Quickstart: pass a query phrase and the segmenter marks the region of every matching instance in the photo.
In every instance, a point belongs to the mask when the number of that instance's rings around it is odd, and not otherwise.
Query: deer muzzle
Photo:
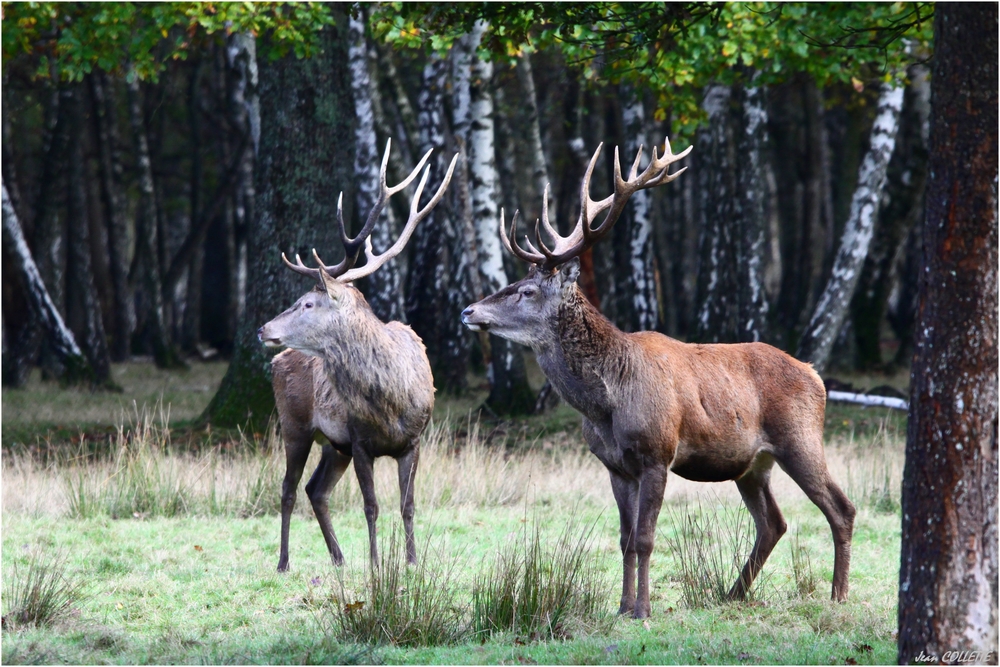
[[[490,323],[481,313],[477,312],[474,305],[466,308],[461,315],[463,324],[471,330],[476,332],[488,330]]]

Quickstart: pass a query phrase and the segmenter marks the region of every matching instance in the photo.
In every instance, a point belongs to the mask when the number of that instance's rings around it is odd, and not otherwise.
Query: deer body
[[[620,516],[623,581],[620,611],[641,618],[650,615],[649,564],[668,471],[696,481],[735,481],[755,523],[757,535],[753,549],[729,595],[742,599],[787,526],[770,490],[770,471],[776,461],[823,511],[831,527],[836,546],[832,598],[846,600],[854,507],[828,474],[822,443],[826,391],[814,370],[777,349],[761,343],[702,345],[682,343],[655,332],[623,333],[588,302],[576,283],[580,271],[577,256],[610,229],[632,191],[666,182],[680,174],[666,175],[669,164],[684,155],[672,156],[667,143],[662,161],[654,158],[642,175],[637,175],[638,157],[627,182],[621,178],[615,158],[615,193],[599,203],[588,198],[589,179],[600,150],[594,155],[584,180],[581,219],[569,237],[558,237],[547,220],[547,196],[542,221],[556,242],[553,250],[548,250],[536,224],[536,245],[524,250],[500,226],[506,248],[533,265],[525,278],[467,308],[461,316],[469,329],[493,333],[531,347],[543,372],[563,399],[583,414],[583,434],[590,449],[607,468]],[[608,208],[612,209],[596,230],[590,227],[593,216]]]
[[[375,457],[390,456],[397,460],[401,504],[408,562],[415,563],[413,483],[419,456],[419,439],[430,418],[434,402],[433,378],[423,343],[409,327],[399,322],[381,323],[352,281],[370,274],[402,250],[417,225],[441,199],[454,170],[455,158],[432,200],[420,209],[419,200],[429,174],[426,170],[411,200],[410,216],[396,244],[375,256],[369,237],[387,199],[407,186],[431,156],[429,150],[407,179],[391,189],[384,184],[390,146],[386,147],[380,174],[381,193],[361,232],[352,240],[346,234],[340,204],[337,216],[346,253],[339,265],[327,267],[313,251],[320,268],[308,269],[297,255],[295,265],[282,256],[286,264],[296,272],[317,280],[319,284],[284,312],[258,329],[258,337],[266,346],[291,348],[272,359],[272,381],[286,454],[286,471],[282,492],[281,542],[278,571],[288,569],[289,525],[301,476],[314,442],[323,444],[321,462],[305,487],[334,564],[341,565],[344,559],[331,524],[328,505],[329,494],[353,460],[364,502],[372,563],[377,564],[376,525],[379,509],[375,493],[373,466]],[[367,262],[363,267],[353,268],[364,245]]]

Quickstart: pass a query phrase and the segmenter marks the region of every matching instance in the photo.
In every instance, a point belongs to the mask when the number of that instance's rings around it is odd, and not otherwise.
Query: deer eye
[[[313,305],[315,305],[311,302],[306,302],[304,305],[305,308],[313,308]]]
[[[537,289],[530,287],[521,290],[522,296],[529,298],[534,297],[537,293]]]

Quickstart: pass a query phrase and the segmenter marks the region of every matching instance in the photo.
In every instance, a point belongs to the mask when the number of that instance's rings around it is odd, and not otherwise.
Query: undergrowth
[[[5,578],[3,601],[5,609],[2,618],[3,629],[47,626],[66,616],[82,596],[82,582],[66,575],[65,556],[46,557],[39,551],[33,551],[26,562],[16,560]]]

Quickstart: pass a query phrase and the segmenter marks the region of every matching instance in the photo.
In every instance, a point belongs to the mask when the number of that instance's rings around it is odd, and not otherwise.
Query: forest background
[[[110,363],[145,354],[165,369],[219,356],[230,359],[228,375],[200,421],[220,426],[261,426],[273,409],[267,360],[254,332],[309,287],[281,265],[279,252],[339,260],[335,213],[338,192],[353,228],[371,205],[381,152],[391,136],[389,181],[396,182],[432,147],[432,190],[454,152],[462,156],[447,198],[419,228],[406,253],[359,286],[380,318],[407,321],[426,343],[439,394],[462,394],[484,370],[490,386],[487,411],[499,417],[545,410],[546,390],[528,385],[524,350],[496,338],[474,336],[461,327],[459,313],[468,304],[514,280],[525,269],[501,253],[497,225],[501,208],[534,221],[549,183],[549,210],[564,233],[578,214],[578,187],[587,158],[602,140],[606,147],[595,174],[596,197],[610,178],[614,145],[628,162],[640,145],[694,146],[686,174],[670,186],[637,194],[610,239],[583,258],[582,288],[607,317],[625,331],[652,330],[696,342],[766,341],[812,363],[819,369],[891,370],[909,365],[922,340],[917,322],[920,293],[934,294],[930,266],[946,274],[949,263],[935,264],[936,243],[966,232],[970,279],[954,288],[958,311],[926,309],[943,322],[972,322],[975,361],[957,362],[939,346],[933,357],[956,374],[973,368],[991,389],[969,400],[994,453],[968,465],[996,467],[996,36],[977,57],[950,60],[965,75],[936,80],[953,100],[964,95],[985,105],[973,128],[993,157],[969,161],[981,190],[994,183],[992,199],[972,198],[968,229],[938,225],[943,200],[927,199],[934,123],[946,117],[931,101],[944,19],[928,4],[650,3],[567,5],[108,3],[9,3],[3,5],[3,383],[20,387],[39,364],[43,377],[115,391]],[[395,200],[373,238],[377,250],[394,240],[409,203]],[[974,286],[995,305],[959,298]],[[922,381],[911,382],[911,405],[921,401]],[[967,29],[981,19],[954,11]],[[983,491],[992,501],[994,532],[996,483]],[[911,445],[921,437],[911,415]]]

